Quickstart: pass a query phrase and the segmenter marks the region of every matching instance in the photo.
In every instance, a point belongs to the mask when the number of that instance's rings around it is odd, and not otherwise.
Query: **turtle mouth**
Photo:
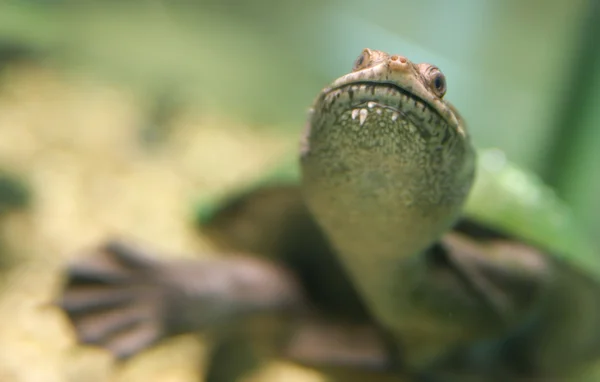
[[[371,107],[368,105],[376,105],[377,107],[390,110],[398,114],[399,118],[406,120],[416,127],[423,138],[429,138],[436,136],[443,135],[442,142],[449,138],[451,125],[439,110],[422,98],[392,82],[362,81],[357,81],[326,89],[321,95],[321,104],[324,111],[329,109],[342,107],[353,110]],[[341,101],[346,104],[340,106]]]
[[[436,115],[441,119],[448,123],[442,113],[427,101],[421,97],[400,86],[393,82],[363,81],[356,81],[354,82],[340,85],[326,90],[324,95],[326,98],[330,94],[341,92],[347,93],[351,103],[354,101],[364,102],[369,100],[378,101],[372,98],[377,96],[377,90],[387,90],[392,96],[388,99],[392,100],[396,98],[396,104],[386,104],[386,106],[395,107],[397,111],[401,111],[406,108],[404,106],[406,99],[414,101],[414,106],[424,112],[425,110]],[[397,93],[396,97],[393,98],[393,93]]]

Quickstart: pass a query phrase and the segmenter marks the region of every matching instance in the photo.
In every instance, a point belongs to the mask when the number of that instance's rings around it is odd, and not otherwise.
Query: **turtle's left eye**
[[[431,73],[430,78],[430,84],[432,89],[438,97],[442,98],[445,94],[446,92],[446,80],[444,75],[438,70],[436,70]]]

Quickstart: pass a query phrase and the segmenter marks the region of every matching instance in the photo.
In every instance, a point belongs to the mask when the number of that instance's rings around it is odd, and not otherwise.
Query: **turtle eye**
[[[430,85],[432,89],[439,98],[441,98],[445,95],[446,91],[446,80],[444,75],[440,71],[436,69],[431,73],[430,78]]]
[[[357,71],[363,69],[368,66],[370,65],[371,52],[367,47],[356,60],[353,67],[352,71]]]

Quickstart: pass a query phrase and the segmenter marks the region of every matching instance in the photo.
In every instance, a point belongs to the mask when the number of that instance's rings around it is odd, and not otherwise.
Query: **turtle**
[[[218,258],[191,260],[164,260],[151,249],[123,239],[109,240],[84,253],[65,269],[65,282],[58,303],[72,324],[80,343],[103,347],[124,361],[168,336],[197,331],[214,333],[216,339],[205,377],[207,381],[237,381],[268,359],[283,358],[324,371],[334,380],[403,381],[504,381],[546,380],[573,375],[600,355],[600,259],[590,239],[584,235],[567,205],[534,174],[508,161],[500,149],[475,150],[463,118],[445,98],[447,82],[440,68],[427,63],[416,64],[403,56],[365,48],[356,60],[351,71],[322,89],[311,107],[298,152],[281,159],[280,165],[241,185],[238,190],[201,200],[197,208],[197,223],[220,250]]]

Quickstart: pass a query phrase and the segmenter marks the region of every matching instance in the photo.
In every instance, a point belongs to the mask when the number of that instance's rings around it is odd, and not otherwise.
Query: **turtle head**
[[[363,203],[388,203],[395,199],[394,204],[385,204],[386,210],[398,203],[409,205],[461,204],[464,196],[469,190],[474,170],[473,150],[463,120],[453,106],[444,99],[446,91],[446,77],[436,66],[424,63],[416,64],[399,55],[391,55],[381,51],[365,49],[355,62],[351,72],[337,79],[320,93],[313,105],[301,149],[302,165],[305,185],[319,194],[350,194],[354,191],[362,196]],[[357,198],[353,203],[361,203]]]
[[[462,121],[454,108],[443,99],[447,89],[446,78],[439,68],[428,63],[414,64],[403,56],[390,54],[376,50],[364,49],[354,64],[351,72],[339,78],[322,91],[315,105],[315,109],[326,106],[344,107],[336,99],[345,93],[349,96],[345,104],[350,107],[350,118],[353,110],[358,110],[358,115],[352,119],[358,118],[360,126],[364,126],[369,112],[377,106],[388,108],[395,119],[406,119],[414,125],[423,136],[444,136],[452,131],[464,137],[466,133]],[[361,106],[365,106],[367,111],[360,114]],[[363,123],[360,122],[362,116]]]

